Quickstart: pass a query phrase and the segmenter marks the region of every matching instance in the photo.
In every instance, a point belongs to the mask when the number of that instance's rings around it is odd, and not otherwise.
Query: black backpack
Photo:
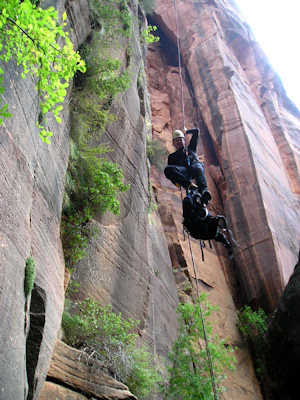
[[[209,214],[206,207],[201,204],[201,195],[197,192],[193,191],[191,192],[187,192],[187,196],[183,200],[183,225],[186,232],[192,237],[199,240],[202,253],[202,258],[204,262],[203,248],[206,244],[201,241],[207,240],[209,241],[210,247],[212,247],[210,241],[214,239],[218,242],[221,242],[227,249],[230,260],[233,256],[233,255],[229,241],[223,233],[219,232],[219,228],[223,225],[222,230],[228,232],[236,246],[238,246],[227,227],[227,222],[224,216],[218,215],[214,217]]]
[[[211,240],[215,238],[217,234],[219,229],[219,225],[218,225],[220,217],[213,217],[208,213],[206,208],[201,203],[201,197],[199,193],[191,193],[186,196],[183,201],[183,223],[184,227],[187,232],[191,236],[196,239],[203,240]]]

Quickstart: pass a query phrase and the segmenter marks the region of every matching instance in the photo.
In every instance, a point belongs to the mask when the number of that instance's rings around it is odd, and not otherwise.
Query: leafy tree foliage
[[[267,317],[263,309],[259,307],[258,311],[253,311],[250,306],[245,305],[238,312],[238,327],[243,337],[250,347],[251,349],[255,365],[256,371],[257,376],[259,380],[264,380],[264,372],[265,368],[263,359],[264,335],[267,330]]]
[[[84,72],[85,66],[78,53],[76,53],[65,29],[66,25],[66,12],[62,17],[62,21],[58,21],[58,14],[52,6],[45,10],[36,6],[36,1],[25,0],[20,3],[18,0],[0,0],[0,60],[6,62],[13,58],[23,69],[21,75],[24,80],[26,74],[31,74],[35,81],[40,101],[40,115],[37,124],[40,130],[40,135],[43,141],[49,143],[49,138],[53,134],[47,130],[46,114],[51,112],[60,123],[59,113],[63,108],[62,104],[66,96],[69,83],[77,70]],[[7,104],[0,109],[0,123],[10,115],[7,111]],[[5,72],[0,66],[0,76]],[[4,88],[0,87],[0,94],[3,94]],[[3,81],[3,77],[1,77],[0,85]]]
[[[145,30],[141,32],[141,35],[143,38],[148,44],[158,42],[160,38],[159,37],[154,35],[155,31],[157,30],[157,26],[148,25],[146,30],[145,28]]]
[[[169,385],[165,393],[165,399],[172,400],[184,400],[188,399],[199,400],[213,400],[214,396],[210,371],[210,363],[204,339],[204,335],[202,321],[200,315],[199,305],[195,305],[186,303],[178,306],[179,335],[173,346],[170,356],[173,365],[170,369],[170,378]],[[217,308],[210,305],[205,296],[205,293],[201,293],[201,300],[204,310],[203,314],[206,330],[211,361],[218,393],[223,389],[220,386],[221,381],[226,378],[225,369],[234,369],[235,359],[232,354],[233,350],[224,339],[220,339],[217,335],[213,335],[211,323],[207,319],[213,311]]]

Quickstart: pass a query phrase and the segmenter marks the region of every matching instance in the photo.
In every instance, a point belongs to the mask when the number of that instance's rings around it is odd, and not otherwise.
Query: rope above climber
[[[203,162],[200,162],[196,152],[199,134],[199,128],[193,128],[195,129],[186,130],[186,134],[192,134],[192,137],[188,146],[185,148],[185,136],[181,130],[175,130],[172,136],[173,144],[176,149],[177,150],[168,156],[168,165],[164,171],[167,178],[175,185],[184,187],[185,189],[190,188],[197,189],[201,197],[201,203],[207,205],[211,197],[211,195],[208,189],[205,174]],[[195,179],[196,185],[192,183],[192,179]]]

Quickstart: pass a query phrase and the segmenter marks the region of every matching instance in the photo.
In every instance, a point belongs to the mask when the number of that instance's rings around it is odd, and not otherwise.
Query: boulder
[[[73,348],[58,340],[55,345],[54,351],[48,373],[47,381],[45,383],[39,400],[51,400],[57,399],[61,400],[78,399],[85,399],[95,397],[98,399],[113,400],[133,400],[137,399],[134,395],[130,393],[127,386],[109,376],[102,363],[98,361],[82,351]]]

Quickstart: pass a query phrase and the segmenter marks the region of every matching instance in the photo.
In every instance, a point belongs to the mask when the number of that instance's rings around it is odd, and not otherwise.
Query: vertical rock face
[[[131,87],[114,101],[111,110],[118,118],[107,127],[102,140],[110,145],[113,152],[108,154],[111,160],[118,163],[124,171],[124,182],[130,185],[130,189],[120,196],[121,212],[118,217],[108,213],[102,216],[96,215],[92,223],[99,229],[99,237],[90,243],[88,251],[89,257],[77,263],[73,278],[80,283],[79,297],[90,296],[104,304],[111,303],[116,312],[121,312],[124,317],[140,321],[139,334],[142,341],[147,343],[156,354],[166,357],[176,335],[177,319],[175,310],[178,302],[178,297],[170,259],[161,223],[156,213],[150,211],[151,195],[149,188],[149,167],[146,155],[146,139],[149,129],[151,118],[146,87],[138,87],[138,83],[144,76],[144,50],[139,43],[139,23],[142,29],[146,28],[144,16],[138,21],[138,7],[136,1],[131,1],[131,11],[136,19],[134,25],[134,38],[131,43],[131,54],[127,64],[133,79]]]
[[[272,69],[263,53],[233,2],[229,1],[191,1],[177,2],[179,34],[184,78],[183,92],[185,105],[185,120],[187,127],[200,126],[207,177],[213,196],[212,206],[216,212],[224,212],[240,247],[234,249],[236,267],[244,301],[255,306],[261,305],[269,312],[273,310],[297,260],[299,232],[299,147],[300,113],[286,95],[279,78]],[[171,45],[176,50],[176,19],[174,1],[158,1],[153,20],[162,32],[163,40],[149,49],[148,62],[148,73],[155,135],[163,139],[170,150],[172,130],[183,126],[180,99],[180,82],[177,62],[167,57]],[[160,185],[167,185],[162,177]]]
[[[45,376],[47,367],[43,361],[38,359],[39,354],[43,354],[48,362],[51,354],[63,307],[63,284],[64,264],[59,235],[61,204],[64,188],[64,179],[68,150],[68,139],[66,122],[59,128],[53,124],[52,129],[56,134],[51,147],[43,144],[35,127],[36,106],[32,105],[32,115],[29,115],[27,106],[28,98],[35,99],[34,84],[24,85],[18,78],[18,71],[15,65],[10,65],[5,72],[11,78],[7,82],[6,91],[9,96],[8,104],[14,104],[14,118],[6,121],[0,128],[1,190],[0,202],[1,218],[1,299],[0,303],[1,337],[0,341],[1,355],[1,388],[4,399],[22,399],[24,395],[26,384],[26,371],[31,384],[29,390]],[[25,313],[24,274],[26,260],[30,255],[35,259],[36,275],[35,284],[29,304],[29,314],[34,313],[29,326],[29,315],[27,315],[29,333],[26,332]],[[32,344],[34,348],[34,358],[27,364],[26,355],[33,351]],[[26,343],[26,333],[29,337]]]
[[[1,324],[0,345],[0,397],[7,400],[26,399],[38,398],[47,372],[60,323],[64,300],[63,282],[64,274],[64,261],[60,239],[60,221],[65,175],[68,158],[68,115],[66,111],[62,124],[58,125],[49,118],[49,128],[54,134],[50,145],[44,144],[41,140],[35,123],[39,112],[38,99],[33,79],[29,77],[25,80],[21,79],[21,69],[12,63],[2,65],[4,69],[4,82],[5,88],[4,101],[9,104],[9,110],[13,115],[12,119],[7,119],[0,128],[0,214],[1,218],[0,239],[0,317]],[[26,303],[24,293],[24,277],[26,260],[30,255],[35,259],[36,275],[33,292]],[[74,25],[73,32],[81,43],[89,30],[88,13],[81,12],[81,30],[77,31]],[[63,2],[57,2],[58,11],[64,11]],[[87,2],[82,0],[80,5],[87,11]],[[69,6],[67,15],[72,16],[73,8]]]

